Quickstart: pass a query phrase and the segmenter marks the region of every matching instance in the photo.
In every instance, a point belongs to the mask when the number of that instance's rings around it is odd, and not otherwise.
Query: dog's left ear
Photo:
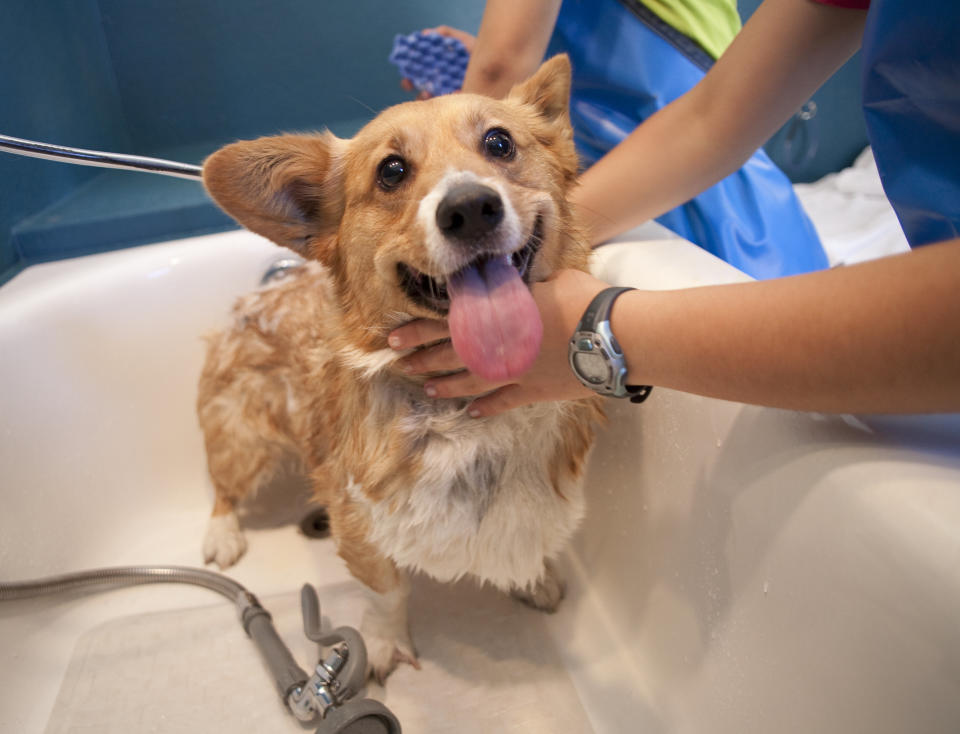
[[[544,118],[551,122],[568,123],[568,116],[571,80],[571,66],[567,54],[559,54],[544,62],[531,77],[511,89],[508,98],[535,107]]]
[[[212,154],[203,164],[203,182],[213,199],[243,226],[307,257],[329,263],[344,207],[339,161],[340,153],[346,143],[328,132],[316,135],[285,135],[229,144]]]

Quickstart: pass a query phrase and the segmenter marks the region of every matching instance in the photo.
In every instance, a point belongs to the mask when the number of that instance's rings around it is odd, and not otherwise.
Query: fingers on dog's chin
[[[440,398],[466,398],[486,393],[497,389],[501,385],[487,382],[468,372],[464,371],[448,376],[429,381],[425,385],[425,390],[428,396]]]
[[[434,377],[444,377],[454,373],[458,373],[466,369],[461,360],[448,342],[417,351],[401,360],[399,364],[402,370],[408,374],[417,375],[424,375]]]
[[[394,349],[405,349],[419,347],[442,341],[450,338],[449,329],[444,322],[425,319],[418,319],[393,330],[388,337],[388,345]]]

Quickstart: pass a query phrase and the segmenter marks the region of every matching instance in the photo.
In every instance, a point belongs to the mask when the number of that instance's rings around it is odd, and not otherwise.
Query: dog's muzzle
[[[441,315],[445,316],[449,312],[450,301],[445,279],[439,280],[402,263],[397,263],[397,271],[400,286],[412,301]],[[511,263],[517,270],[524,283],[529,285],[532,261],[543,243],[543,218],[538,215],[535,221],[532,233],[522,248],[509,255]],[[464,267],[471,267],[495,257],[506,257],[503,255],[480,254]]]
[[[452,246],[474,256],[463,268],[473,267],[495,257],[508,257],[525,283],[529,284],[531,264],[543,241],[543,216],[537,215],[530,235],[522,248],[508,255],[495,251],[496,233],[504,218],[504,205],[499,193],[489,186],[476,182],[469,182],[452,187],[437,206],[436,223],[438,229]],[[445,277],[435,278],[404,263],[398,263],[397,269],[400,286],[412,301],[441,315],[446,315],[450,305],[446,282],[453,273]]]

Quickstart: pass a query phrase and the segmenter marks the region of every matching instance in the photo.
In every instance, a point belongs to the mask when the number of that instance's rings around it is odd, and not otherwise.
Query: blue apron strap
[[[634,12],[640,4],[626,0],[564,0],[548,53],[568,52],[574,71],[570,108],[577,147],[584,164],[590,165],[624,139],[642,121],[692,88],[703,76],[710,57],[697,53],[697,44],[661,22],[652,13]],[[735,173],[688,202],[656,219],[663,225],[756,278],[767,278],[827,268],[828,262],[814,228],[794,194],[791,183],[761,149]]]
[[[960,32],[960,2],[956,0],[925,0],[919,5],[911,0],[873,0],[868,14],[863,43],[862,99],[867,130],[883,185],[912,247],[960,237],[960,54],[956,51]]]

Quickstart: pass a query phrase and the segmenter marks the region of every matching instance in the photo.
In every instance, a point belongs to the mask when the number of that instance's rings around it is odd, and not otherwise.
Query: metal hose
[[[236,605],[245,631],[254,642],[273,676],[282,699],[299,721],[319,721],[318,734],[401,734],[401,727],[395,716],[380,702],[370,699],[344,700],[357,693],[365,678],[366,655],[363,640],[357,631],[344,626],[324,635],[320,629],[320,612],[315,590],[306,584],[301,591],[304,630],[308,638],[323,646],[345,643],[317,666],[316,673],[308,678],[277,634],[269,614],[245,587],[224,575],[198,568],[174,566],[128,566],[102,568],[18,582],[0,582],[0,602],[26,599],[81,590],[99,590],[155,583],[184,583],[202,587],[221,594]]]
[[[200,180],[202,173],[202,166],[142,156],[83,149],[23,139],[0,134],[0,151],[31,157],[89,166],[129,170],[136,170],[192,180]]]
[[[255,596],[238,583],[223,575],[202,569],[174,566],[127,566],[95,569],[18,582],[0,582],[0,601],[9,601],[63,593],[79,589],[87,589],[91,587],[120,587],[156,583],[185,583],[203,587],[221,594],[236,604],[241,612],[250,605],[259,605]]]
[[[290,652],[277,635],[269,614],[260,604],[256,597],[240,584],[221,574],[197,568],[173,566],[127,566],[95,569],[20,582],[0,582],[0,602],[59,594],[76,590],[100,590],[154,583],[183,583],[202,587],[220,594],[235,604],[245,631],[255,644],[274,677],[279,692],[285,703],[291,691],[302,685],[307,679],[307,674],[296,662]]]

